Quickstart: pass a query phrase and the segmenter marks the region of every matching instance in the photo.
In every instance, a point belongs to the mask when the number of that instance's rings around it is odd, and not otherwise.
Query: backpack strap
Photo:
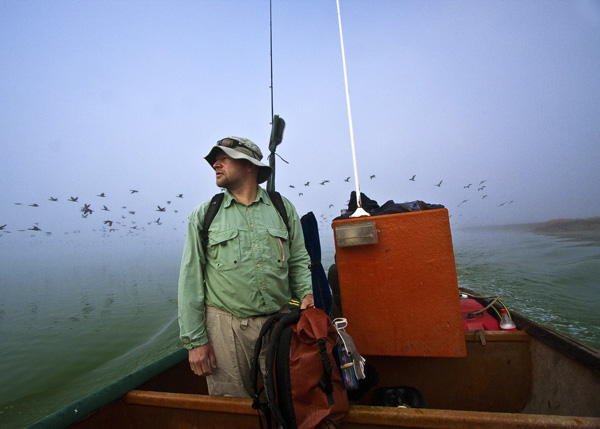
[[[261,394],[265,388],[258,389],[258,376],[260,364],[259,358],[265,336],[273,329],[274,324],[284,317],[286,313],[278,313],[271,316],[264,324],[256,340],[253,356],[251,360],[251,368],[250,377],[253,401],[252,408],[258,410],[259,421],[261,429],[264,427],[260,416],[261,411],[265,416],[267,427],[271,429],[271,412],[268,401],[265,397],[261,398]]]
[[[318,340],[319,351],[321,356],[321,360],[323,367],[323,374],[319,382],[319,386],[325,394],[328,402],[329,406],[332,406],[335,402],[333,395],[333,385],[331,380],[333,367],[330,359],[327,353],[326,343],[325,339],[322,338]]]
[[[271,201],[277,210],[285,225],[288,231],[288,235],[290,232],[290,228],[286,209],[284,204],[280,193],[276,191],[267,191]]]
[[[208,230],[219,210],[224,198],[224,192],[213,195],[204,218],[203,226],[201,232],[201,238],[203,247],[206,248],[208,241]],[[275,191],[267,191],[270,199],[283,221],[288,231],[288,236],[290,233],[290,228],[287,213],[281,194]]]
[[[208,230],[217,213],[218,212],[224,198],[224,193],[218,193],[213,196],[211,200],[204,218],[203,227],[201,233],[201,238],[203,247],[206,248],[208,241]]]
[[[285,427],[286,423],[280,408],[277,402],[277,397],[275,385],[275,379],[274,375],[275,369],[274,365],[279,339],[284,328],[292,324],[297,323],[301,316],[303,310],[298,309],[284,315],[272,331],[268,349],[266,356],[266,370],[264,383],[265,385],[265,394],[267,403],[279,427]]]

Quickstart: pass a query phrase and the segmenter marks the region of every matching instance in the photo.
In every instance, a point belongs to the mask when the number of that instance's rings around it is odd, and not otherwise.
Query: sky
[[[295,204],[300,216],[312,210],[325,231],[345,206],[355,185],[336,1],[272,0],[272,52],[271,56],[268,0],[252,1],[17,1],[0,1],[0,152],[1,164],[0,239],[20,240],[32,236],[66,240],[80,234],[184,238],[186,218],[194,207],[218,192],[212,170],[203,158],[217,140],[230,135],[251,138],[266,154],[271,128],[271,78],[273,82],[273,111],[287,122],[278,161],[275,187]],[[600,1],[587,0],[561,1],[428,1],[340,0],[360,190],[378,203],[420,200],[448,207],[452,227],[539,222],[555,219],[600,216]],[[85,218],[84,203],[92,210]]]

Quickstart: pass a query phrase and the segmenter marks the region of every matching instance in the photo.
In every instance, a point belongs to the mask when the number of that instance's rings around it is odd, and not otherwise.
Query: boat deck
[[[343,428],[409,427],[432,428],[478,427],[494,428],[519,427],[600,427],[600,377],[597,371],[572,359],[557,359],[555,350],[535,339],[524,330],[500,332],[485,332],[483,339],[480,333],[465,333],[468,353],[467,358],[433,358],[366,356],[367,363],[374,365],[379,375],[379,386],[411,386],[417,388],[425,397],[428,409],[412,409],[377,407],[369,405],[372,391],[350,407],[348,414],[339,425]],[[192,374],[187,361],[183,361],[73,426],[77,428],[98,428],[109,427],[117,422],[122,428],[155,427],[183,428],[196,427],[257,428],[258,424],[257,412],[251,408],[251,400],[246,398],[208,397],[205,380]]]

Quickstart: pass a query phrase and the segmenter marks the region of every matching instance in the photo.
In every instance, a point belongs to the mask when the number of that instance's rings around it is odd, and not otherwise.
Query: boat
[[[458,285],[448,210],[419,201],[379,215],[372,215],[364,210],[356,177],[355,214],[333,220],[336,261],[330,277],[339,302],[337,310],[348,322],[347,330],[374,375],[360,395],[349,394],[350,404],[347,414],[337,425],[341,428],[454,428],[460,427],[512,428],[600,428],[600,351],[549,327],[535,322],[515,312],[510,312],[498,297],[483,297]],[[260,417],[249,398],[217,397],[209,395],[205,379],[193,374],[188,364],[186,348],[179,350],[51,414],[29,427],[34,428],[70,427],[79,429],[167,427],[259,428]],[[396,403],[382,403],[377,392],[418,391],[418,404],[398,397]],[[274,115],[270,149],[273,163],[275,147],[281,142],[284,122]],[[500,327],[503,316],[513,322],[513,327],[504,330]],[[269,180],[268,188],[274,191],[274,184]]]
[[[506,307],[498,301],[458,287],[448,213],[444,207],[426,210],[335,220],[333,224],[342,312],[348,321],[347,329],[367,363],[376,369],[379,382],[360,398],[350,402],[349,412],[338,425],[342,428],[418,427],[422,428],[493,427],[600,427],[600,352],[566,335],[514,312],[509,313],[517,329],[501,330],[494,315]],[[187,361],[187,349],[180,350],[48,416],[30,427],[124,428],[171,427],[258,428],[258,417],[249,398],[214,397],[208,395],[205,380],[192,374]],[[379,388],[410,386],[423,394],[427,408],[373,405],[374,392]],[[477,321],[478,316],[493,320],[491,327]],[[472,308],[485,309],[474,317]],[[377,311],[365,311],[374,304]]]

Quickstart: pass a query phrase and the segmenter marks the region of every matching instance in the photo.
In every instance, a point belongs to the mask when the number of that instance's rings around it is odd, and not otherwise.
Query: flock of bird
[[[127,206],[121,204],[120,209],[112,210],[103,201],[99,204],[93,203],[81,203],[76,212],[81,218],[85,219],[99,216],[94,212],[107,212],[101,218],[100,230],[105,233],[114,233],[124,229],[129,234],[144,230],[146,225],[162,225],[161,217],[151,220],[140,221],[134,217],[137,210],[133,210]],[[48,236],[54,234],[50,227],[42,227],[41,222],[34,222],[33,225],[27,228],[18,228],[13,231],[20,232],[31,231],[35,233],[44,233]],[[167,200],[163,205],[157,204],[154,211],[161,213],[167,213],[167,207],[172,204],[173,200]],[[13,232],[6,223],[0,226],[0,235]],[[37,209],[41,207],[39,203],[24,204],[16,201],[13,205],[22,206],[26,205]],[[69,196],[65,201],[69,203],[80,203],[79,196]],[[59,198],[51,195],[47,200],[54,204],[59,202]],[[95,195],[99,199],[104,199],[108,198],[105,192]],[[66,231],[65,234],[74,233],[81,233],[80,229],[75,229],[70,231]],[[128,193],[132,195],[140,192],[136,189],[130,189]],[[179,193],[173,197],[183,199],[183,194]],[[174,208],[171,211],[176,214],[180,211]]]
[[[154,211],[162,214],[153,220],[147,218],[141,222],[135,217],[136,211],[124,205],[120,206],[120,212],[116,213],[103,203],[98,204],[87,202],[78,208],[78,214],[85,219],[92,217],[97,218],[96,211],[107,212],[101,219],[101,224],[98,228],[103,232],[109,234],[124,230],[128,234],[144,231],[146,226],[164,224],[160,216],[168,216],[167,211],[176,214],[180,211],[172,205],[172,200],[168,200],[161,204],[157,204]],[[470,183],[464,185],[463,189],[470,192],[475,191],[475,196],[462,200],[456,207],[460,207],[467,203],[473,198],[484,200],[488,197],[486,180],[481,180],[477,185]],[[52,230],[42,226],[39,221],[27,228],[10,229],[7,223],[0,225],[0,235],[15,231],[20,232],[32,231],[34,233],[44,233],[48,236],[52,235]],[[327,224],[335,215],[329,214],[320,214],[322,224]],[[66,201],[70,203],[79,203],[79,196],[70,196]],[[107,194],[103,192],[96,195],[97,202],[108,198]],[[511,200],[500,203],[498,207],[510,206],[515,201]],[[326,179],[316,183],[320,186],[325,186],[333,182]],[[52,196],[47,199],[52,203],[58,203],[60,198]],[[431,186],[441,188],[445,180],[441,180]],[[300,183],[303,188],[311,187],[311,181]],[[131,195],[139,193],[138,189],[130,189],[127,193]],[[39,208],[40,204],[31,202],[28,207]],[[412,175],[407,181],[416,182],[416,175]],[[183,193],[173,195],[177,199],[183,199]],[[350,182],[351,176],[342,179],[343,182]],[[305,192],[299,192],[297,197],[303,197]],[[375,174],[369,176],[370,180],[376,179]],[[295,189],[296,185],[290,184],[289,189]],[[25,205],[17,201],[15,205],[20,206]],[[77,233],[81,230],[74,229],[72,233]],[[329,204],[329,209],[333,208],[335,204]],[[185,218],[180,222],[186,222]]]
[[[468,198],[462,200],[454,207],[459,208],[473,200],[485,200],[488,198],[487,187],[487,178],[473,183],[469,183],[463,186],[462,189]],[[328,214],[330,215],[322,214],[320,216],[320,222],[323,226],[328,225],[333,218],[337,216],[337,215]],[[445,204],[450,213],[453,213],[453,204],[448,204],[444,201],[429,201],[427,202]],[[442,188],[447,186],[443,179],[436,183],[431,183],[432,187]],[[504,207],[513,204],[514,200],[504,201],[497,205],[497,207]],[[313,182],[320,186],[324,186],[333,183],[329,180],[323,180],[319,182]],[[413,174],[411,177],[407,177],[409,182],[418,182],[417,175]],[[304,182],[298,187],[305,188],[311,186],[311,182]],[[303,191],[298,193],[298,197],[304,197],[306,191],[304,188]],[[376,179],[376,175],[373,174],[368,176],[370,180]],[[343,179],[343,182],[350,182],[351,178],[350,176]],[[288,188],[296,189],[296,185],[290,184]],[[333,208],[334,204],[329,204],[329,209]],[[466,193],[475,191],[475,195]],[[459,212],[457,216],[461,216],[464,214]],[[348,201],[346,201],[347,206]]]
[[[477,186],[477,191],[479,192],[484,191],[488,186],[483,184],[487,182],[486,178],[485,180],[481,180]],[[500,204],[497,206],[500,207],[514,203],[514,199],[510,201],[507,201]],[[432,185],[436,187],[441,188],[443,181],[443,179],[438,182],[439,183]],[[324,180],[318,183],[323,186],[330,182],[330,180]],[[414,182],[416,181],[416,174],[415,174],[407,180]],[[471,189],[472,183],[469,183],[462,188],[466,189]],[[484,199],[488,197],[488,194],[482,192],[481,199]],[[459,207],[470,200],[466,199],[461,202],[457,207]],[[351,177],[344,178],[344,182],[350,182]],[[368,176],[371,180],[376,178],[375,174]],[[307,182],[303,184],[305,187],[309,187],[311,182]],[[289,188],[295,189],[295,185],[289,185]],[[301,191],[298,195],[300,197],[304,195]]]

